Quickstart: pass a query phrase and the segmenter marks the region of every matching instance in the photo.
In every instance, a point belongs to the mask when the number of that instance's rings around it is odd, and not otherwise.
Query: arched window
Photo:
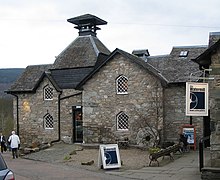
[[[53,88],[49,86],[46,86],[44,89],[44,100],[53,100]]]
[[[48,113],[44,116],[44,128],[47,129],[53,129],[54,123],[53,117]]]
[[[117,116],[116,118],[117,120],[117,130],[128,130],[129,126],[128,120],[129,120],[128,114],[127,116],[124,112],[120,112]]]
[[[128,78],[123,75],[119,76],[116,80],[116,88],[117,94],[127,94],[128,92]]]

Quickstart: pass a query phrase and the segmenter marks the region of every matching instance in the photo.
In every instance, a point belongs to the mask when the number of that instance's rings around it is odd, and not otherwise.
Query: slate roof
[[[163,76],[167,79],[169,83],[180,83],[188,81],[191,73],[194,72],[198,71],[199,67],[199,65],[191,60],[195,58],[205,51],[207,48],[207,46],[178,46],[174,47],[169,55],[157,56],[151,56],[147,57],[147,63],[151,64],[153,66],[159,71],[160,71]],[[188,51],[188,53],[187,57],[181,57],[179,56],[181,51]]]
[[[58,86],[59,88],[64,89],[74,89],[77,85],[78,84],[95,68],[93,67],[82,67],[84,68],[80,68],[62,69],[55,69],[51,70],[51,76],[54,80]]]
[[[193,59],[192,60],[197,63],[208,68],[208,67],[211,63],[211,56],[214,51],[218,48],[219,48],[220,44],[220,38],[216,43],[212,44],[209,48],[197,57]]]
[[[76,40],[71,43],[64,51],[59,54],[54,63],[54,68],[57,69],[69,68],[82,67],[94,66],[97,60],[98,54],[101,53],[109,55],[111,53],[110,52],[98,38],[90,35],[86,36],[80,36],[76,38]]]
[[[53,67],[53,65],[51,64],[48,64],[44,65],[37,65],[27,66],[25,70],[15,83],[8,89],[7,93],[20,92],[30,92],[35,91],[40,81],[43,77],[44,72]]]

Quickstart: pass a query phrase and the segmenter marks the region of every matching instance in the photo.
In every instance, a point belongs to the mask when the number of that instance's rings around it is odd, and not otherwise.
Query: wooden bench
[[[181,152],[180,147],[180,145],[179,144],[175,144],[173,145],[168,147],[164,149],[161,149],[160,151],[153,153],[152,152],[149,156],[150,161],[149,165],[150,167],[152,162],[154,162],[152,161],[157,162],[157,163],[159,167],[159,163],[158,158],[166,156],[169,156],[171,160],[174,160],[173,155],[175,153],[178,151]]]

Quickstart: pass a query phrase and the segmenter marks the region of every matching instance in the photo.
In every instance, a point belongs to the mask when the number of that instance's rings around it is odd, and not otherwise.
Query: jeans
[[[18,148],[13,148],[11,149],[12,151],[12,155],[14,160],[15,157],[18,158]]]

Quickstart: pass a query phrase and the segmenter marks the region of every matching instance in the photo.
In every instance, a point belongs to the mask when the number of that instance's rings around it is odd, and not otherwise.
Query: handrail
[[[206,137],[201,138],[199,142],[199,165],[200,173],[201,171],[204,166],[204,141],[208,140],[209,138],[210,140],[210,136],[206,136]]]

